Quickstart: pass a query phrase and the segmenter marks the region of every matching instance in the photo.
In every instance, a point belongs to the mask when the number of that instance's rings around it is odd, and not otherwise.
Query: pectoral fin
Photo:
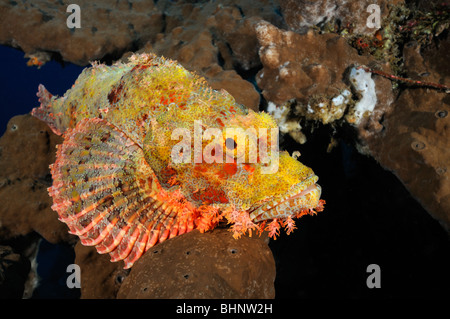
[[[186,220],[180,222],[178,209],[161,200],[162,189],[152,169],[147,163],[142,149],[115,126],[102,119],[95,118],[83,120],[72,130],[65,132],[65,142],[58,148],[56,162],[50,167],[54,182],[49,192],[55,202],[52,208],[58,212],[60,220],[67,224],[71,233],[78,235],[84,245],[95,245],[99,253],[110,253],[112,261],[125,260],[125,268],[129,268],[145,251],[155,244],[180,233],[178,229],[186,229]]]

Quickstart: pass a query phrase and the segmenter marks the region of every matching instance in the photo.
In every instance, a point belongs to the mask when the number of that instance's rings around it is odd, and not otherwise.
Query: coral
[[[38,68],[38,69],[42,67],[45,63],[51,60],[51,56],[49,53],[41,51],[38,51],[38,52],[34,54],[30,54],[26,53],[24,57],[29,59],[27,63],[27,66],[34,66]]]
[[[262,70],[257,74],[257,84],[262,90],[262,94],[268,102],[268,110],[276,119],[282,131],[289,132],[297,142],[303,143],[307,140],[302,132],[299,122],[303,119],[329,124],[342,119],[357,127],[361,134],[365,134],[365,126],[380,127],[379,121],[382,115],[390,106],[393,96],[389,80],[375,77],[372,81],[371,75],[363,70],[356,70],[356,66],[368,64],[372,62],[368,57],[358,55],[357,51],[347,44],[345,39],[333,33],[319,34],[311,30],[303,35],[279,29],[267,22],[262,21],[255,26],[258,39],[261,46],[259,52],[263,66]],[[288,129],[285,123],[290,123]],[[388,69],[387,65],[382,66]],[[371,86],[366,88],[366,84]]]
[[[394,172],[411,192],[434,217],[440,221],[445,228],[450,229],[450,186],[448,180],[448,165],[450,157],[449,151],[450,147],[448,140],[448,117],[445,110],[444,93],[425,92],[426,88],[414,91],[405,91],[394,105],[396,111],[385,116],[384,125],[386,129],[382,136],[373,136],[364,141],[364,152],[368,152],[378,160],[381,165]]]
[[[413,141],[411,135],[395,133],[398,128],[421,126],[422,124],[410,122],[408,117],[411,112],[406,110],[398,111],[411,103],[413,92],[402,94],[399,101],[394,104],[394,96],[391,83],[377,75],[370,74],[367,68],[359,68],[358,65],[374,65],[379,69],[391,70],[390,66],[397,70],[398,64],[390,58],[399,55],[391,51],[398,46],[399,40],[394,37],[390,44],[388,39],[383,37],[383,54],[378,56],[360,55],[346,44],[344,39],[332,33],[317,34],[310,30],[306,34],[302,35],[280,30],[269,24],[263,22],[256,27],[258,39],[261,45],[260,54],[264,68],[258,73],[257,82],[262,89],[262,94],[269,102],[268,110],[274,115],[281,127],[290,122],[288,131],[299,142],[305,142],[305,136],[299,132],[301,119],[319,121],[325,124],[333,123],[342,119],[354,126],[358,133],[357,147],[362,153],[374,156],[385,167],[393,171],[434,216],[440,220],[444,225],[448,225],[448,216],[441,211],[448,210],[446,201],[447,187],[440,176],[446,171],[441,159],[436,163],[433,155],[425,163],[424,170],[430,167],[439,172],[434,179],[438,185],[433,192],[418,191],[420,182],[426,176],[411,172],[412,164],[409,160],[397,167],[397,163],[409,158],[405,153],[411,153],[409,146]],[[417,85],[431,83],[446,83],[445,78],[433,80],[420,55],[421,44],[417,41],[406,43],[403,50],[405,67],[405,72],[415,77],[428,76],[427,82],[422,80],[408,81]],[[432,97],[433,94],[443,94],[429,92],[426,98],[427,102],[415,98],[431,115],[439,110],[431,111],[431,101],[438,105],[442,103]],[[438,151],[425,154],[435,154],[446,157],[445,147],[434,141],[425,144],[436,144]],[[311,68],[321,70],[315,78],[308,72]],[[393,153],[398,153],[398,161],[391,162],[394,157]],[[436,84],[431,86],[437,88],[446,86]],[[408,145],[403,148],[394,147],[401,144]],[[417,180],[411,180],[409,176],[416,176]],[[385,25],[389,25],[389,21],[385,20]]]
[[[237,240],[233,238],[231,233],[225,229],[218,228],[205,234],[195,231],[162,243],[148,252],[129,270],[124,270],[119,263],[110,263],[107,256],[97,254],[93,247],[84,246],[78,243],[75,248],[76,256],[75,263],[79,265],[82,273],[81,280],[81,299],[110,298],[132,299],[161,298],[274,298],[275,262],[266,241],[261,237],[255,237],[251,238],[244,236]]]
[[[358,69],[354,67],[350,70],[349,79],[357,93],[362,96],[354,106],[354,110],[347,116],[347,121],[356,125],[357,125],[361,122],[361,118],[366,114],[371,114],[375,107],[377,102],[377,98],[375,88],[375,83],[372,78],[372,74],[362,69]],[[340,103],[343,104],[344,100]],[[341,102],[342,98],[339,99]]]
[[[404,75],[404,72],[402,48],[409,43],[417,43],[423,48],[427,47],[445,37],[446,31],[449,27],[450,21],[448,7],[445,3],[436,4],[432,3],[430,8],[426,11],[419,10],[415,4],[408,6],[401,1],[397,1],[389,4],[383,12],[379,29],[371,33],[365,33],[353,28],[353,24],[345,26],[341,26],[332,30],[323,30],[326,32],[335,32],[346,38],[350,45],[356,48],[360,54],[368,55],[383,63],[389,63],[394,75]],[[398,83],[393,82],[393,87],[397,89]]]
[[[450,27],[450,14],[448,8],[448,4],[444,3],[434,4],[428,11],[419,10],[415,8],[410,8],[403,6],[394,6],[386,20],[391,26],[391,32],[396,33],[403,43],[414,41],[423,47],[432,45],[434,40],[442,35],[444,35],[446,30]]]
[[[81,298],[86,299],[112,299],[116,298],[121,285],[128,274],[130,270],[124,270],[123,267],[120,263],[111,263],[108,255],[101,255],[97,253],[95,247],[85,246],[78,242],[75,247],[75,264],[79,265],[81,272],[80,280],[81,290]]]
[[[118,293],[118,298],[174,298],[181,299],[214,298],[236,298],[241,299],[274,298],[275,262],[269,248],[262,238],[256,238],[242,237],[236,241],[229,232],[224,229],[216,229],[203,235],[196,230],[185,235],[163,243],[150,251],[138,261],[124,281]]]
[[[9,122],[5,133],[0,140],[0,202],[4,203],[0,207],[0,236],[3,240],[36,232],[45,237],[47,241],[54,243],[61,242],[73,242],[75,237],[67,233],[67,227],[58,221],[55,214],[50,207],[52,203],[46,188],[51,185],[51,176],[48,166],[55,160],[55,145],[61,143],[62,139],[54,134],[45,124],[30,115],[14,116]],[[27,200],[23,199],[25,195]]]
[[[374,28],[368,27],[366,22],[371,12],[368,12],[368,6],[375,3],[371,0],[357,1],[335,0],[317,1],[319,0],[281,0],[280,4],[282,12],[290,29],[291,30],[300,33],[304,33],[311,27],[316,27],[336,31],[341,28],[350,27],[354,33],[364,35],[374,33]],[[403,0],[383,0],[375,2],[380,8],[380,17],[382,21],[389,13],[389,5],[403,3]]]
[[[424,88],[403,91],[393,105],[391,111],[385,113],[383,123],[384,129],[382,134],[370,134],[362,138],[361,151],[370,154],[386,168],[392,171],[397,176],[420,202],[446,229],[450,229],[450,185],[448,177],[448,163],[450,163],[449,124],[448,108],[449,104],[448,93]],[[406,72],[414,76],[421,74],[429,80],[438,83],[449,83],[449,62],[442,58],[449,49],[449,41],[447,38],[437,50],[428,50],[421,54],[419,50],[420,45],[414,42],[404,48]]]
[[[66,25],[66,20],[69,15],[66,11],[69,1],[41,1],[38,5],[13,1],[0,4],[0,43],[22,49],[30,59],[28,65],[40,67],[49,60],[49,56],[81,65],[88,65],[90,61],[101,60],[109,61],[118,59],[128,51],[137,52],[153,52],[178,61],[189,70],[197,72],[208,80],[210,85],[216,89],[225,89],[231,93],[239,103],[255,110],[259,108],[259,95],[251,83],[243,79],[233,68],[238,67],[239,73],[243,74],[260,65],[257,53],[256,38],[251,25],[255,16],[268,20],[278,26],[284,25],[283,19],[274,9],[276,3],[272,0],[260,1],[256,7],[251,1],[228,0],[217,3],[213,1],[194,3],[192,1],[146,0],[135,2],[119,1],[112,6],[108,0],[92,2],[83,0],[76,3],[80,6],[83,24],[80,29],[69,29]]]
[[[102,58],[108,54],[116,54],[121,51],[134,48],[137,43],[143,43],[155,37],[157,33],[163,31],[163,13],[158,10],[152,1],[142,1],[133,3],[124,1],[120,1],[111,6],[110,1],[105,0],[93,2],[88,1],[78,1],[76,5],[80,6],[82,23],[81,28],[67,28],[66,21],[70,14],[66,10],[71,1],[40,1],[36,3],[16,1],[2,2],[0,6],[0,42],[19,48],[30,55],[38,56],[41,51],[59,54],[65,60],[81,65],[85,65],[90,61]],[[115,26],[110,28],[104,26]]]
[[[269,102],[266,111],[273,116],[279,127],[280,132],[291,135],[295,140],[302,144],[306,142],[306,137],[301,130],[302,128],[297,118],[291,116],[291,107],[287,104],[279,106],[272,102]]]

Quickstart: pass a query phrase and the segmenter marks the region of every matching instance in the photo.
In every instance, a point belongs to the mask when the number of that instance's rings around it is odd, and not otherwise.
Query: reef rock
[[[108,0],[94,1],[76,1],[80,11],[80,28],[69,28],[67,24],[68,17],[75,11],[68,8],[71,1],[51,1],[35,2],[9,1],[0,3],[0,43],[19,48],[26,52],[30,58],[35,57],[39,60],[43,51],[51,54],[58,53],[64,60],[81,65],[86,65],[90,61],[102,58],[109,54],[117,54],[154,38],[158,32],[162,31],[164,26],[162,12],[156,9],[153,1],[142,1],[138,2],[120,1],[112,3]]]
[[[8,246],[0,246],[0,299],[9,299],[13,298],[18,299],[22,298],[24,287],[30,268],[30,264],[29,260],[14,252],[12,248]]]
[[[237,240],[232,237],[232,233],[225,229],[216,229],[202,234],[196,230],[166,241],[149,250],[137,261],[124,281],[118,293],[118,298],[245,298],[274,298],[275,263],[271,252],[267,244],[261,237],[251,238],[244,236]]]
[[[8,123],[6,132],[0,139],[0,203],[0,237],[4,240],[22,235],[26,235],[34,231],[38,233],[51,243],[56,243],[61,241],[72,242],[76,237],[67,233],[68,228],[58,220],[56,212],[51,209],[52,201],[48,194],[47,189],[52,183],[49,167],[55,160],[55,145],[63,142],[61,138],[55,135],[47,125],[28,114],[13,117]]]
[[[332,29],[336,23],[342,26],[351,25],[354,33],[361,34],[372,34],[376,29],[370,24],[375,22],[370,16],[374,11],[379,9],[380,17],[380,21],[388,15],[389,11],[389,5],[403,3],[403,0],[387,0],[375,1],[369,0],[357,1],[335,0],[280,0],[281,10],[290,30],[301,33],[307,32],[308,28],[316,26],[321,27],[328,23]],[[377,9],[369,6],[374,4],[377,5]],[[369,25],[366,23],[369,19]]]
[[[428,89],[405,89],[395,101],[391,82],[387,79],[358,68],[357,65],[364,65],[390,73],[390,65],[376,62],[369,56],[360,56],[342,37],[331,33],[319,34],[310,29],[305,35],[279,29],[269,23],[262,21],[256,25],[256,33],[261,46],[259,52],[263,67],[257,76],[257,83],[268,103],[267,109],[277,120],[281,131],[288,133],[298,142],[303,143],[307,140],[299,123],[301,119],[320,121],[325,125],[341,119],[354,127],[356,134],[355,142],[361,153],[372,156],[385,168],[392,171],[405,185],[424,207],[448,229],[450,224],[450,187],[447,170],[450,159],[450,150],[447,113],[449,101],[446,93]],[[449,45],[447,41],[441,43],[439,51],[427,50],[431,58],[425,61],[416,42],[407,44],[403,51],[406,70],[411,78],[438,83],[448,83],[448,61],[442,59]]]
[[[110,255],[99,255],[95,248],[90,246],[83,246],[79,241],[75,247],[75,264],[79,265],[81,274],[80,278],[81,282],[81,299],[112,299],[116,298],[117,294],[124,279],[130,270],[123,270],[123,262],[117,263],[110,262]]]
[[[450,139],[450,120],[449,109],[450,101],[448,93],[426,88],[410,88],[403,91],[393,105],[392,109],[384,115],[383,125],[384,129],[378,134],[370,134],[362,138],[363,146],[362,152],[368,153],[378,160],[382,166],[392,171],[404,184],[432,216],[440,221],[446,229],[450,230]],[[450,42],[448,39],[440,43],[439,49],[427,49],[423,55],[417,43],[408,43],[404,48],[405,67],[410,77],[437,83],[449,83],[450,63],[444,57],[450,48]]]
[[[304,35],[282,30],[265,21],[260,21],[255,27],[258,40],[260,45],[259,54],[264,68],[257,74],[256,80],[258,85],[262,90],[262,94],[268,102],[268,111],[276,118],[282,132],[290,134],[298,143],[303,143],[307,140],[301,131],[300,119],[319,121],[326,124],[345,118],[347,122],[356,127],[360,134],[367,134],[367,128],[374,128],[381,129],[379,122],[382,116],[390,107],[393,100],[393,95],[390,81],[380,77],[375,77],[361,69],[357,69],[357,65],[370,65],[374,63],[369,57],[358,55],[357,51],[349,45],[344,38],[332,33],[320,34],[310,30]],[[380,69],[389,69],[388,65],[379,65]]]
[[[72,11],[67,12],[70,1],[40,1],[38,5],[32,3],[16,1],[0,3],[0,43],[21,49],[29,59],[28,65],[41,66],[52,58],[57,58],[80,65],[87,65],[90,61],[101,60],[111,61],[119,58],[128,51],[150,51],[178,61],[190,71],[195,71],[206,78],[213,89],[224,89],[230,92],[238,102],[257,111],[259,104],[259,95],[251,83],[242,78],[234,69],[236,67],[244,73],[252,68],[260,66],[256,44],[256,39],[251,18],[257,16],[280,26],[285,25],[274,0],[260,1],[256,7],[252,1],[240,0],[228,0],[218,3],[213,1],[193,3],[192,1],[149,0],[137,1],[118,1],[113,4],[106,0],[92,2],[81,0],[77,2],[81,15],[81,28],[68,28],[67,21]]]

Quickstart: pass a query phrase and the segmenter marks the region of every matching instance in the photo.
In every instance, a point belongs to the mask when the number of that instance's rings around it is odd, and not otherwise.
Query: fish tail
[[[52,130],[55,134],[60,135],[62,134],[61,123],[57,121],[57,116],[55,116],[54,103],[56,102],[56,98],[41,84],[39,84],[38,91],[36,95],[39,97],[40,106],[35,108],[31,111],[31,115],[46,123]]]

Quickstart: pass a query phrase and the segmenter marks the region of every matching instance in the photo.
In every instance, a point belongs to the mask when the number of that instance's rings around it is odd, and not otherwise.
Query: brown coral
[[[55,135],[45,124],[29,115],[14,116],[9,122],[5,133],[0,140],[0,203],[0,238],[5,239],[28,234],[34,231],[40,234],[48,241],[54,243],[62,241],[72,241],[75,237],[67,233],[67,227],[58,221],[56,213],[51,209],[52,202],[46,189],[51,185],[51,178],[48,166],[55,160],[55,145],[61,143],[61,138]]]
[[[143,43],[154,38],[157,33],[163,30],[163,13],[157,9],[152,1],[145,1],[133,3],[124,1],[119,1],[111,5],[110,1],[105,0],[93,2],[85,1],[78,1],[81,17],[81,28],[67,28],[66,21],[70,14],[66,12],[68,5],[72,2],[54,1],[41,1],[38,5],[30,2],[9,1],[0,3],[0,43],[20,48],[26,53],[35,55],[42,51],[60,54],[64,60],[81,65],[85,65],[94,60],[102,58],[108,54],[112,54],[132,48],[138,43]],[[115,26],[113,28],[104,26]]]
[[[381,115],[390,107],[393,97],[389,81],[382,78],[374,78],[377,103],[372,112],[365,114],[363,120],[356,122],[354,114],[356,110],[354,106],[362,97],[349,77],[350,69],[358,65],[365,65],[373,62],[368,57],[360,56],[355,49],[348,45],[345,39],[335,34],[319,34],[311,30],[303,35],[279,29],[267,22],[262,21],[256,25],[256,32],[260,46],[259,52],[263,66],[262,70],[257,74],[257,84],[262,90],[262,94],[269,103],[273,103],[279,108],[285,106],[291,109],[291,113],[284,113],[278,116],[276,110],[268,109],[283,122],[286,116],[296,119],[304,118],[321,122],[327,124],[340,119],[346,114],[348,122],[357,126],[361,134],[367,134],[366,127],[376,127],[379,131]],[[298,132],[300,128],[291,125],[285,129],[286,133],[294,132],[293,137],[302,144],[306,139]],[[351,90],[360,97],[352,99],[350,95]],[[385,64],[382,68],[389,68]],[[283,130],[283,125],[279,123]]]
[[[271,251],[262,238],[256,238],[242,237],[238,240],[234,239],[229,231],[225,229],[215,229],[214,231],[202,234],[197,230],[165,242],[151,250],[140,259],[133,268],[121,287],[118,294],[118,298],[253,298],[274,298],[275,263]]]
[[[318,26],[322,27],[326,24],[333,24],[328,28],[333,28],[335,23],[343,26],[352,25],[353,32],[360,34],[373,34],[374,28],[367,26],[367,21],[373,10],[368,9],[369,5],[374,4],[380,6],[380,20],[385,18],[389,12],[389,5],[403,3],[403,0],[388,1],[384,0],[375,2],[371,0],[357,1],[333,0],[320,1],[318,0],[280,0],[280,4],[282,12],[291,31],[302,33],[306,31],[310,27]]]
[[[221,3],[209,2],[193,3],[189,1],[160,1],[146,0],[137,2],[119,1],[111,6],[107,0],[94,2],[78,1],[82,18],[81,28],[68,29],[66,19],[70,14],[65,11],[69,3],[61,2],[47,3],[43,2],[38,6],[31,4],[12,1],[0,5],[0,43],[19,48],[30,58],[29,65],[41,66],[53,56],[60,56],[63,60],[85,66],[91,61],[102,59],[110,60],[121,57],[127,51],[151,51],[179,61],[184,67],[205,76],[214,89],[225,89],[235,96],[238,102],[256,110],[259,105],[259,95],[252,84],[243,79],[233,68],[237,66],[246,71],[259,65],[254,30],[249,26],[253,23],[252,17],[261,17],[279,26],[283,25],[283,19],[272,9],[275,5],[273,0],[265,0],[256,7],[250,2],[228,0]]]
[[[364,136],[362,140],[366,151],[373,156],[386,168],[394,172],[410,191],[433,216],[438,219],[445,228],[450,229],[450,185],[448,176],[450,168],[450,140],[448,108],[450,103],[446,93],[424,88],[406,90],[400,94],[391,111],[386,113],[383,123],[385,129],[382,133]],[[448,61],[438,57],[444,56],[448,49],[450,41],[442,42],[439,50],[428,50],[422,55],[416,43],[410,43],[404,49],[406,69],[411,76],[417,78],[420,74],[428,80],[439,83],[448,83],[449,65]]]

